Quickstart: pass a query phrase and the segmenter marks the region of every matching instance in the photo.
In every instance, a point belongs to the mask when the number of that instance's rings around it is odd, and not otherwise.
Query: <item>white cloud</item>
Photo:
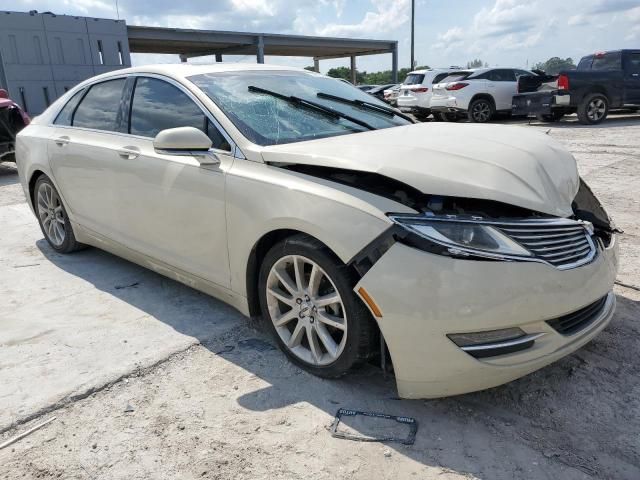
[[[584,26],[589,24],[590,22],[589,18],[586,15],[582,14],[577,14],[572,16],[568,18],[567,25],[570,26]]]
[[[354,24],[345,24],[331,23],[316,30],[317,35],[338,36],[355,36],[370,35],[375,36],[381,33],[386,33],[394,30],[408,22],[410,18],[410,0],[371,0],[376,11],[368,11],[361,22]]]
[[[474,29],[476,33],[482,36],[494,36],[519,32],[530,30],[535,25],[538,14],[537,2],[533,1],[517,0],[497,0],[491,9],[484,7],[475,15],[473,23]]]

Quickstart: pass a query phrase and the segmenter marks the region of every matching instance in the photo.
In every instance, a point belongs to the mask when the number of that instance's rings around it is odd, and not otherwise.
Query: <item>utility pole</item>
[[[412,71],[415,67],[414,53],[415,27],[415,0],[412,0],[411,11],[411,60],[410,71]]]

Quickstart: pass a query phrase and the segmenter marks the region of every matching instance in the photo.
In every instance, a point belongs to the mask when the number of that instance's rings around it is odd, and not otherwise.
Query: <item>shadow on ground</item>
[[[44,255],[58,267],[91,283],[97,288],[131,304],[181,333],[196,337],[205,348],[264,380],[269,385],[238,398],[239,406],[250,411],[262,412],[305,402],[334,415],[339,407],[415,417],[420,425],[415,444],[410,447],[391,442],[388,447],[424,465],[434,465],[493,479],[523,477],[532,478],[530,460],[532,451],[539,459],[534,476],[546,477],[562,468],[566,478],[602,477],[613,478],[640,478],[640,447],[637,433],[640,429],[640,385],[639,329],[640,303],[618,293],[618,309],[612,324],[591,343],[574,354],[527,377],[487,391],[451,398],[427,401],[398,400],[392,377],[384,378],[379,369],[369,365],[342,379],[330,381],[308,375],[289,363],[268,336],[258,329],[248,328],[246,318],[226,305],[203,294],[198,309],[211,310],[211,317],[233,318],[238,322],[237,334],[218,338],[211,322],[201,315],[177,315],[154,297],[137,294],[133,289],[158,288],[174,282],[147,270],[133,271],[129,262],[92,248],[64,257],[53,251],[43,239],[36,243]],[[113,275],[104,276],[105,269],[127,271],[130,275],[120,284],[114,284]],[[192,296],[194,291],[174,285],[168,291]],[[337,440],[345,449],[349,449],[349,440]]]
[[[4,162],[6,163],[0,163],[0,187],[7,185],[13,185],[19,183],[19,178],[17,174],[17,169],[14,163]]]

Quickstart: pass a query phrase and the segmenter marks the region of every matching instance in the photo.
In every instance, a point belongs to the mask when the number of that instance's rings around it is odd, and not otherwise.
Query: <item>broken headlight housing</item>
[[[448,216],[421,216],[389,215],[397,225],[431,243],[425,249],[434,253],[448,254],[454,256],[468,257],[472,256],[499,259],[513,257],[532,257],[532,253],[491,225],[482,223],[473,219],[461,219]]]

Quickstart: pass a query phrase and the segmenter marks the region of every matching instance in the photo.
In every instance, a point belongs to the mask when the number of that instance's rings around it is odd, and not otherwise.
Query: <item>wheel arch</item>
[[[492,103],[494,110],[496,105],[495,100],[491,94],[487,93],[478,93],[473,96],[469,102],[469,106],[476,100],[480,99],[484,99],[489,101]]]
[[[35,186],[37,181],[41,176],[46,175],[43,171],[39,169],[35,169],[32,173],[29,179],[28,184],[29,199],[31,206],[35,211]]]
[[[590,96],[594,94],[596,94],[604,96],[609,104],[610,106],[611,102],[611,99],[608,94],[606,90],[603,86],[594,86],[585,91],[585,92],[582,96],[580,101],[583,102]]]
[[[298,235],[305,235],[320,243],[328,249],[334,257],[336,261],[341,262],[340,258],[333,249],[320,239],[315,236],[301,230],[289,228],[278,228],[265,233],[261,238],[256,241],[251,250],[247,261],[246,274],[246,280],[247,301],[249,309],[249,313],[251,317],[258,317],[261,315],[258,289],[258,280],[260,267],[264,258],[267,253],[274,245],[282,240]],[[357,275],[357,271],[351,266],[354,271]]]

